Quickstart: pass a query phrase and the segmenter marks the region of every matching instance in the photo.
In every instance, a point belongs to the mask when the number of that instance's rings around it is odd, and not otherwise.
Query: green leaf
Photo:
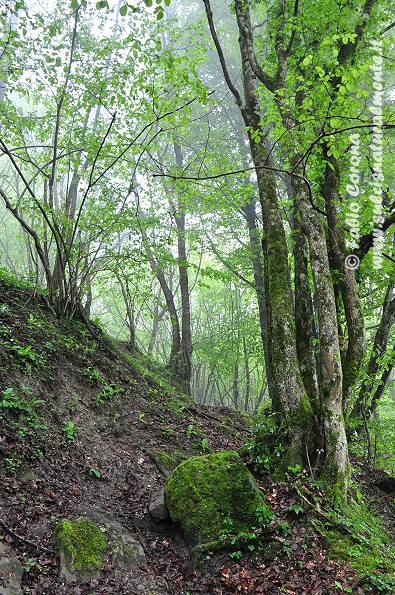
[[[127,13],[128,7],[126,4],[120,7],[120,11],[119,11],[121,16],[125,16]]]

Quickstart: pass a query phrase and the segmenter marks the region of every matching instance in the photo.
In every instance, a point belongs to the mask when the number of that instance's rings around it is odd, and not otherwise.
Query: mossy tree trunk
[[[295,306],[292,299],[287,240],[277,196],[272,164],[264,140],[265,136],[261,123],[261,112],[256,91],[258,78],[271,93],[281,89],[283,99],[276,100],[284,125],[290,132],[290,156],[291,168],[300,158],[297,142],[292,138],[295,119],[287,106],[285,85],[289,47],[285,49],[280,30],[276,43],[278,66],[276,76],[270,77],[260,69],[255,55],[248,3],[243,0],[235,0],[235,10],[238,27],[243,80],[243,98],[232,82],[215,29],[209,0],[204,0],[208,21],[225,79],[242,113],[247,130],[251,153],[256,172],[259,196],[262,208],[264,269],[269,367],[274,387],[273,406],[288,434],[288,461],[301,460],[312,446],[317,446],[316,436],[324,436],[322,466],[324,474],[342,500],[346,497],[349,475],[349,461],[342,402],[343,390],[343,379],[338,332],[338,321],[335,293],[332,281],[325,227],[312,205],[302,176],[291,178],[294,206],[296,298],[301,301]],[[313,321],[316,315],[318,320],[317,337],[319,345],[319,357],[313,351]],[[280,3],[280,20],[284,17]],[[309,281],[309,269],[312,277]]]
[[[349,481],[349,460],[342,401],[343,391],[343,377],[338,332],[336,302],[329,261],[325,232],[318,215],[314,211],[306,195],[302,203],[303,212],[302,216],[303,228],[308,238],[312,271],[314,282],[318,323],[318,333],[320,354],[321,400],[321,415],[324,432],[324,445],[325,457],[323,463],[324,474],[332,484],[336,485],[341,493],[346,494]]]
[[[281,424],[288,438],[288,453],[287,460],[292,463],[303,459],[303,437],[308,433],[313,420],[311,405],[305,390],[300,370],[297,353],[294,308],[291,287],[287,240],[277,195],[274,174],[267,168],[271,166],[270,156],[265,144],[265,133],[261,126],[261,117],[259,104],[256,93],[257,81],[249,60],[249,51],[247,41],[243,33],[244,22],[241,22],[236,2],[236,12],[240,31],[239,42],[242,65],[244,100],[240,107],[247,129],[251,154],[256,171],[259,198],[261,203],[264,241],[262,245],[265,263],[266,299],[270,305],[269,328],[267,333],[270,356],[269,362],[270,376],[274,386],[275,400],[272,406],[281,419]]]
[[[277,195],[274,175],[270,170],[270,157],[265,142],[265,135],[261,125],[260,108],[256,93],[257,82],[249,57],[248,38],[245,34],[245,27],[249,25],[248,16],[244,2],[236,2],[235,6],[240,35],[239,40],[242,68],[244,99],[235,87],[229,74],[223,52],[215,29],[211,7],[209,0],[203,0],[211,33],[218,55],[225,80],[240,110],[247,129],[249,145],[257,177],[258,192],[262,210],[263,236],[262,246],[264,261],[266,320],[267,329],[266,334],[269,354],[268,363],[270,376],[273,386],[272,406],[278,417],[280,425],[288,445],[286,460],[291,464],[303,461],[304,442],[303,437],[310,433],[313,420],[312,408],[304,386],[299,366],[296,343],[294,308],[291,287],[287,240]]]
[[[357,382],[363,362],[365,351],[364,328],[364,317],[359,297],[359,289],[355,271],[345,267],[346,251],[339,196],[339,186],[338,163],[332,155],[328,155],[328,148],[324,145],[323,156],[327,163],[325,171],[325,178],[322,191],[325,201],[326,215],[329,231],[328,237],[333,267],[339,274],[339,288],[347,326],[348,340],[344,355],[342,359],[343,377],[343,409],[346,416],[349,411],[352,393]]]
[[[314,348],[314,344],[318,338],[314,328],[314,311],[310,280],[309,279],[309,256],[308,240],[302,226],[302,209],[299,201],[301,186],[301,182],[293,177],[290,182],[291,190],[288,194],[294,203],[293,220],[293,242],[294,269],[295,313],[296,338],[298,358],[302,377],[306,391],[310,398],[314,414],[319,416],[320,408],[320,400],[317,369],[317,360]]]

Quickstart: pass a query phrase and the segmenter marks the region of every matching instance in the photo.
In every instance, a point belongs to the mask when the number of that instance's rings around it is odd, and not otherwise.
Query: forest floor
[[[147,512],[151,498],[163,485],[170,466],[182,457],[241,447],[249,437],[249,429],[243,415],[228,409],[203,407],[188,400],[98,332],[93,336],[82,323],[56,320],[40,297],[35,297],[30,290],[17,288],[0,280],[0,395],[5,393],[16,408],[25,403],[12,423],[0,408],[0,559],[4,550],[22,563],[22,592],[39,595],[86,594],[166,594],[286,593],[290,595],[380,592],[377,587],[366,588],[361,574],[333,555],[318,524],[315,529],[308,519],[317,513],[302,505],[294,482],[277,483],[269,476],[261,476],[258,481],[277,517],[289,523],[290,529],[287,537],[278,537],[281,546],[273,560],[253,552],[236,560],[226,552],[214,556],[201,568],[193,568],[188,548],[177,528],[169,522],[155,523]],[[117,521],[140,541],[145,553],[145,564],[131,572],[114,573],[109,562],[101,576],[87,584],[67,585],[59,574],[59,563],[54,544],[54,529],[60,519],[72,519],[93,514]],[[388,478],[384,473],[356,465],[361,490],[384,517],[386,528],[395,528],[394,494],[384,486]]]

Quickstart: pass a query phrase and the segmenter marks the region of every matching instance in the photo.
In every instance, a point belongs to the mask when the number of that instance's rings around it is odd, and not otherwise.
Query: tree
[[[301,83],[304,67],[312,63],[312,54],[304,55],[319,39],[315,30],[313,39],[300,37],[309,16],[299,13],[299,4],[295,1],[292,13],[284,2],[279,1],[268,27],[268,38],[272,45],[269,49],[276,65],[274,73],[267,72],[258,59],[248,1],[235,0],[234,7],[238,30],[244,93],[239,91],[232,79],[216,29],[209,0],[203,0],[208,24],[225,80],[244,119],[257,180],[263,220],[263,250],[265,266],[265,294],[269,307],[267,324],[268,330],[270,376],[275,397],[273,405],[288,433],[289,455],[294,458],[303,458],[303,443],[308,448],[316,447],[306,436],[320,435],[321,424],[324,430],[324,452],[323,473],[341,494],[346,494],[349,475],[348,453],[344,417],[350,405],[350,398],[362,365],[364,354],[363,317],[359,299],[356,273],[345,266],[346,244],[338,196],[340,180],[336,155],[326,121],[316,130],[304,121],[305,109],[313,104],[314,93]],[[275,172],[279,173],[268,150],[264,125],[266,115],[264,100],[271,101],[288,140],[284,146],[289,166],[293,206],[293,230],[295,237],[294,260],[296,310],[294,315],[291,292],[286,231],[276,192]],[[318,73],[329,85],[327,108],[329,115],[338,101],[368,24],[374,4],[368,1],[363,7],[354,30],[341,36],[334,35],[334,60],[325,70],[320,66]],[[305,157],[311,154],[316,141],[305,151],[301,142],[307,142],[312,131],[319,138],[325,170],[322,191],[326,211],[320,211],[314,204],[311,186],[305,175],[306,167]],[[339,294],[342,301],[347,328],[347,347],[341,352],[339,337]],[[318,326],[319,358],[313,356],[313,312],[312,287]],[[335,285],[332,278],[336,270],[339,276]],[[299,126],[305,135],[293,132]],[[280,312],[287,322],[281,326]],[[296,98],[292,108],[290,96]],[[295,40],[302,42],[297,49]],[[322,32],[321,42],[327,33]]]

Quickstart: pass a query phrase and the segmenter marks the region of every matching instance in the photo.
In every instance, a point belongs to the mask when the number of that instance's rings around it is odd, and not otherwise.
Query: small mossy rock
[[[61,577],[68,583],[79,582],[88,582],[95,578],[100,578],[104,560],[107,571],[110,567],[116,576],[120,573],[123,575],[146,563],[144,549],[135,535],[126,529],[107,512],[99,509],[88,509],[84,506],[83,511],[86,516],[73,521],[64,520],[57,526],[56,537],[59,545]]]
[[[117,521],[115,516],[108,511],[97,508],[89,507],[80,507],[81,512],[88,518],[99,526],[104,528],[107,539],[107,553],[113,569],[122,571],[135,569],[137,566],[146,564],[146,560],[144,550],[136,535],[128,530]]]
[[[58,525],[56,532],[56,538],[59,546],[61,575],[67,582],[88,582],[94,578],[100,577],[104,554],[107,546],[107,538],[101,529],[93,522],[89,519],[85,518],[81,518],[73,521],[67,520],[62,520]]]
[[[221,540],[221,531],[225,528],[224,519],[231,520],[232,530],[236,533],[256,527],[256,511],[264,503],[264,499],[252,475],[243,464],[238,454],[232,451],[227,451],[209,455],[192,457],[181,463],[167,479],[165,485],[165,501],[172,520],[179,523],[187,540],[194,545]]]

